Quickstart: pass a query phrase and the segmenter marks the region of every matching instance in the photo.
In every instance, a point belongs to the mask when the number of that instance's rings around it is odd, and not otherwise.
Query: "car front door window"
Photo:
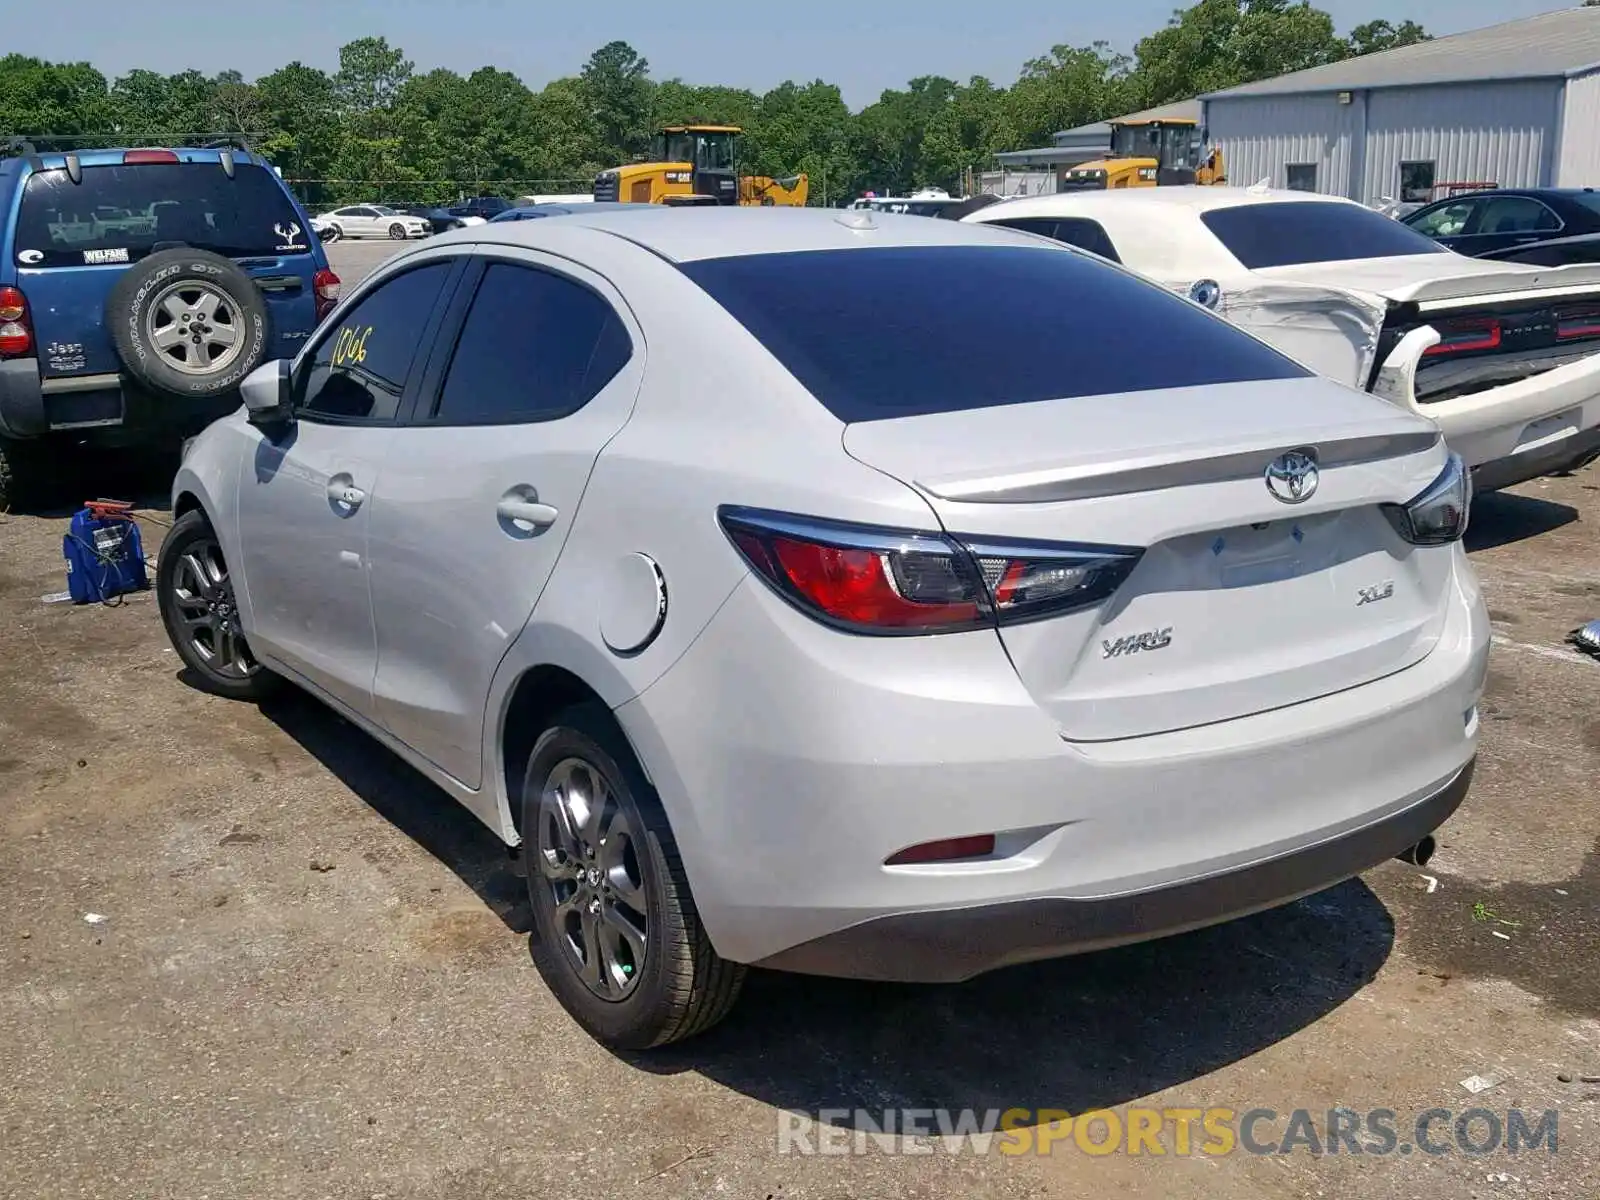
[[[376,645],[368,583],[367,529],[378,476],[395,429],[394,422],[419,346],[427,340],[453,263],[438,261],[392,276],[360,299],[305,354],[296,372],[296,423],[273,437],[259,431],[253,459],[238,488],[239,538],[253,614],[251,644],[324,695],[360,714],[370,715]]]
[[[394,420],[425,320],[437,302],[453,263],[439,260],[393,276],[346,311],[335,328],[323,337],[301,366],[296,408],[299,414],[312,420],[346,422],[388,422]]]
[[[1408,222],[1413,228],[1430,237],[1441,239],[1463,235],[1470,227],[1471,219],[1479,204],[1470,200],[1451,203],[1422,214]]]

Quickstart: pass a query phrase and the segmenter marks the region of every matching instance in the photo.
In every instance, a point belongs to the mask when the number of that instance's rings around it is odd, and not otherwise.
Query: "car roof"
[[[549,202],[527,205],[515,206],[498,213],[493,220],[500,220],[514,214],[530,214],[537,217],[542,217],[600,210],[643,207],[635,203],[615,201],[592,201],[590,202]]]
[[[619,204],[616,208],[590,212],[580,205],[558,222],[534,221],[493,222],[429,239],[435,245],[444,240],[545,248],[552,237],[566,238],[579,229],[612,235],[676,263],[707,259],[794,252],[880,247],[1006,244],[1061,249],[1035,237],[1002,229],[988,229],[911,215],[868,213],[858,210],[769,206],[671,207],[649,204]]]
[[[1430,208],[1439,205],[1457,203],[1478,199],[1509,196],[1545,199],[1565,199],[1595,193],[1596,189],[1588,187],[1503,187],[1478,189],[1427,202],[1423,207]]]
[[[1068,215],[1091,215],[1098,210],[1124,211],[1134,209],[1147,215],[1154,210],[1184,210],[1197,214],[1222,208],[1269,203],[1312,203],[1357,204],[1347,198],[1289,189],[1190,185],[1066,192],[1008,199],[980,210],[963,219],[975,223],[1019,217],[1044,217]]]
[[[961,218],[959,224],[982,225],[1029,218],[1082,218],[1098,223],[1126,265],[1150,273],[1153,264],[1161,264],[1161,274],[1193,280],[1236,276],[1245,269],[1201,219],[1206,211],[1255,203],[1328,200],[1351,203],[1305,192],[1264,192],[1241,188],[1159,187],[1144,189],[1072,192],[1008,200],[987,206]]]

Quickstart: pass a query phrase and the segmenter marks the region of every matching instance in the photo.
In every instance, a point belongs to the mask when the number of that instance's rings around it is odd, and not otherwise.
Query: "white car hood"
[[[1263,280],[1288,282],[1347,291],[1397,303],[1447,300],[1526,290],[1537,292],[1569,288],[1600,289],[1600,265],[1583,264],[1563,267],[1545,267],[1472,258],[1450,252],[1257,269],[1253,274]]]

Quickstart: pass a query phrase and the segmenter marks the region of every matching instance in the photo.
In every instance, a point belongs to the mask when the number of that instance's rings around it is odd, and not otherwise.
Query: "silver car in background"
[[[609,1046],[656,1046],[708,1029],[734,1004],[747,965],[880,980],[957,981],[1005,965],[1193,929],[1320,890],[1424,842],[1461,802],[1472,774],[1489,643],[1486,609],[1462,548],[1471,485],[1430,421],[1314,374],[1211,313],[1098,258],[1005,229],[855,211],[637,207],[447,232],[401,254],[352,292],[294,361],[266,364],[245,385],[245,407],[194,441],[179,472],[157,577],[160,608],[176,649],[205,688],[245,700],[291,680],[405,758],[525,856],[539,970],[571,1015]],[[952,280],[982,303],[949,304]]]

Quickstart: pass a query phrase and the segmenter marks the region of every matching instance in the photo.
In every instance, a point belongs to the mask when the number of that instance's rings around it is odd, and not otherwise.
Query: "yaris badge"
[[[1312,450],[1292,450],[1281,455],[1267,465],[1264,476],[1267,489],[1274,498],[1285,504],[1300,504],[1316,493],[1319,482],[1319,471]]]

